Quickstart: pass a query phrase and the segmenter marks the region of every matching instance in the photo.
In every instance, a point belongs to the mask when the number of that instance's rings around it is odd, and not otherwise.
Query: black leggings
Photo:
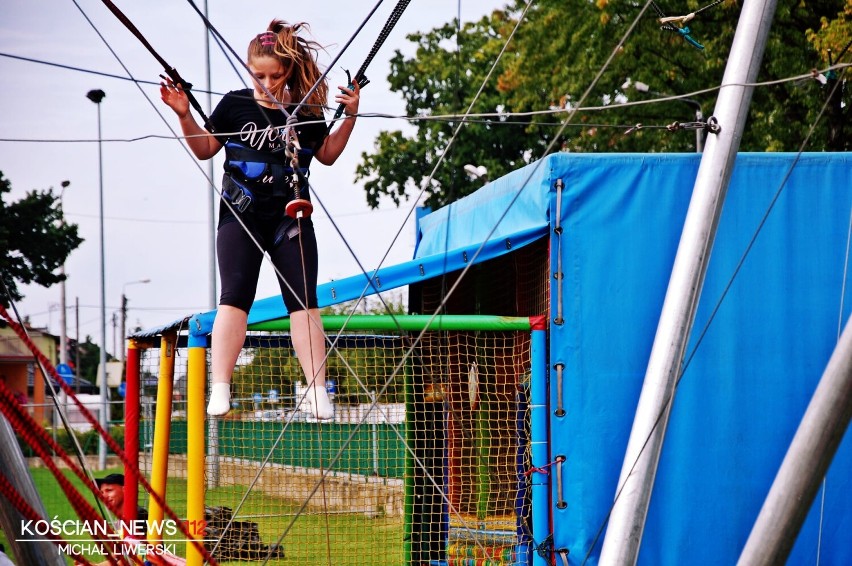
[[[280,227],[280,219],[265,221],[245,213],[242,217],[262,247],[269,253],[273,263],[284,279],[277,276],[283,299],[289,313],[298,311],[317,307],[317,297],[316,293],[318,266],[317,244],[311,219],[303,219],[289,229],[278,244],[273,246],[276,232]],[[248,313],[254,301],[263,254],[249,236],[243,226],[233,218],[220,222],[217,233],[217,253],[222,290],[219,305],[234,306]],[[302,259],[304,253],[304,270]]]

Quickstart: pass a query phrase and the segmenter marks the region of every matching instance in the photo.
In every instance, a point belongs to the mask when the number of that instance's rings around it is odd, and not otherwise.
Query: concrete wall
[[[320,470],[268,464],[253,488],[259,492],[283,499],[299,505],[310,497],[307,509],[341,511],[359,513],[372,517],[386,516],[399,517],[403,516],[403,504],[404,500],[403,481],[399,479],[377,478],[363,475],[328,472],[323,486],[317,487],[321,474]],[[222,458],[219,462],[219,486],[240,485],[247,487],[257,473],[259,462]],[[186,479],[187,469],[186,456],[171,454],[169,460],[168,477]],[[150,463],[140,456],[141,472],[150,476]]]

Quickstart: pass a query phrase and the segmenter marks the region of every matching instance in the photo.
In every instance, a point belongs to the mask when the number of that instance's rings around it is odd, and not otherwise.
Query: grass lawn
[[[389,517],[370,518],[361,513],[322,513],[316,510],[310,510],[297,516],[299,505],[287,500],[253,492],[246,498],[236,520],[256,522],[261,541],[265,544],[275,543],[283,535],[285,558],[268,561],[269,565],[324,564],[363,566],[383,566],[403,564],[402,543],[403,517]],[[32,468],[30,472],[50,518],[57,517],[61,520],[77,519],[76,514],[50,471],[44,468]],[[207,505],[236,508],[246,489],[242,485],[211,489],[206,493]],[[169,478],[166,502],[181,519],[186,515],[186,480]],[[69,471],[65,474],[76,488],[83,491],[82,482]],[[179,556],[184,556],[185,543],[174,543],[174,549]],[[230,565],[251,564],[255,561],[232,561],[221,563]],[[120,469],[98,472],[98,477],[114,472],[121,473]],[[4,534],[0,531],[0,540],[11,553]],[[179,531],[174,537],[163,537],[166,544],[170,538],[184,539]],[[140,497],[140,503],[147,508],[147,498]],[[90,556],[91,561],[103,560],[98,556]],[[89,493],[87,498],[92,504],[95,498]]]

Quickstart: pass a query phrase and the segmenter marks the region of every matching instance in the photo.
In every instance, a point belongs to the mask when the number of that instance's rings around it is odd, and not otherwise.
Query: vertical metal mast
[[[208,176],[210,180],[210,186],[207,191],[208,197],[208,210],[209,262],[208,305],[211,310],[216,309],[218,302],[216,264],[216,198],[217,194],[213,183],[215,172],[214,162],[211,158],[208,162]],[[205,26],[206,85],[207,89],[206,98],[208,115],[212,114],[213,109],[212,102],[212,79],[210,43],[210,32]],[[204,17],[208,20],[208,2],[204,1]]]
[[[208,162],[208,176],[210,180],[210,186],[208,190],[209,238],[209,308],[214,311],[218,306],[216,255],[216,222],[215,207],[217,194],[215,190],[214,179],[215,172],[212,158]],[[216,419],[209,419],[208,424],[208,487],[213,488],[219,486],[220,476],[218,441],[218,424]],[[207,86],[207,99],[208,115],[212,114],[213,110],[212,99],[212,74],[210,52],[210,30],[205,27],[206,78]],[[204,0],[204,18],[208,21],[208,1]]]
[[[746,119],[753,89],[749,84],[756,80],[777,0],[752,0],[744,2],[714,114],[721,128],[717,135],[709,137],[703,154],[668,287],[626,452],[599,564],[603,566],[620,566],[636,564],[676,383],[681,373],[684,352],[692,326],[720,215]]]
[[[51,541],[43,537],[34,537],[40,539],[32,542],[32,534],[24,534],[23,529],[26,519],[4,496],[0,496],[0,524],[18,564],[37,566],[65,566],[65,561]],[[32,478],[11,426],[4,416],[0,415],[0,475],[4,476],[14,487],[15,491],[42,517],[50,521]]]

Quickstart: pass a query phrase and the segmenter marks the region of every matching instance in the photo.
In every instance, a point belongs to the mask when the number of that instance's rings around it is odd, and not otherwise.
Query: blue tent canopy
[[[850,301],[845,298],[848,235],[852,205],[852,154],[813,154],[740,154],[733,172],[667,432],[639,558],[640,564],[665,565],[735,563],[849,313]],[[319,286],[320,305],[328,305],[429,279],[509,252],[548,235],[551,272],[561,266],[561,276],[552,278],[549,331],[550,403],[556,404],[555,364],[564,364],[563,415],[550,414],[550,457],[565,456],[562,491],[567,506],[551,505],[553,547],[570,549],[570,564],[596,564],[634,414],[701,156],[694,154],[559,154],[550,156],[491,183],[474,194],[425,217],[420,224],[415,256],[411,261]],[[852,564],[852,494],[852,441],[847,434],[830,468],[822,494],[808,516],[789,563],[814,563],[818,548],[822,565]],[[280,296],[257,301],[250,312],[249,323],[287,316]],[[210,332],[215,311],[195,316],[188,326],[196,337]]]

